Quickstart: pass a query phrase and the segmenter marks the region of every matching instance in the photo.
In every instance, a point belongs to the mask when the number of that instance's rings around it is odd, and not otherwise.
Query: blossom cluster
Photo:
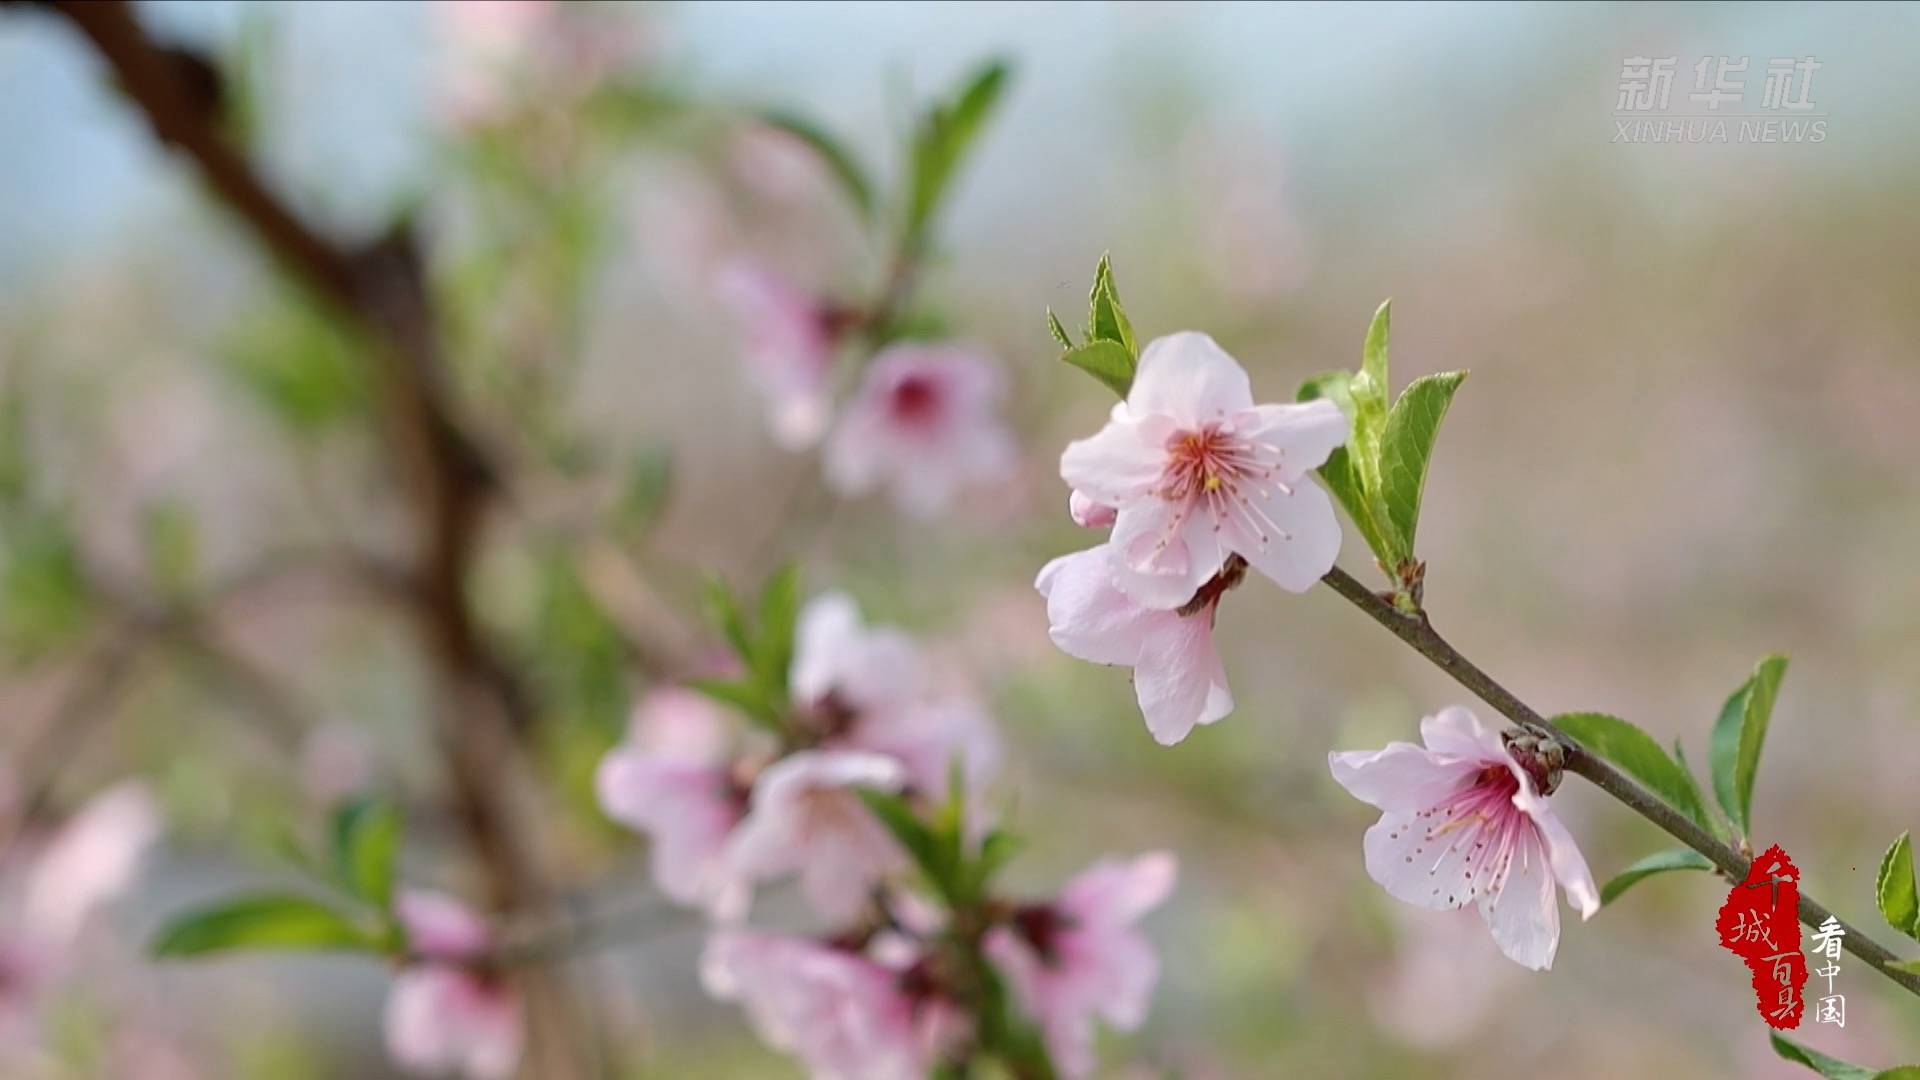
[[[985,795],[1002,759],[1001,739],[986,709],[966,694],[936,694],[919,648],[897,629],[867,626],[849,597],[833,592],[810,601],[798,614],[782,710],[757,722],[691,688],[655,689],[636,708],[629,738],[602,761],[596,780],[607,815],[649,836],[653,877],[665,896],[707,912],[713,923],[702,964],[702,984],[715,998],[740,1002],[760,1036],[822,1077],[914,1078],[976,1054],[1004,1053],[998,986],[1008,988],[1019,1022],[1038,1031],[1053,1070],[1068,1077],[1092,1072],[1095,1017],[1125,1029],[1142,1022],[1158,966],[1134,923],[1169,893],[1174,863],[1166,854],[1099,862],[1045,901],[1014,901],[991,891],[987,851],[1002,848]],[[790,878],[825,929],[813,937],[759,929],[748,922],[755,893],[765,886]],[[980,850],[979,862],[930,870],[907,844],[917,826],[882,817],[875,798],[953,831],[954,850]]]

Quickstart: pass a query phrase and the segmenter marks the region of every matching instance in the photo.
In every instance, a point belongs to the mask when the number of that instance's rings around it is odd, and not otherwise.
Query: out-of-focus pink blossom
[[[1061,473],[1072,489],[1094,503],[1117,508],[1110,548],[1119,587],[1136,601],[1153,608],[1182,607],[1235,553],[1285,589],[1304,592],[1332,566],[1342,537],[1329,498],[1308,475],[1348,438],[1349,423],[1334,403],[1322,400],[1299,404],[1254,405],[1247,373],[1206,334],[1186,331],[1155,340],[1144,349],[1128,399],[1116,405],[1106,426],[1096,436],[1071,443],[1062,456]]]
[[[983,944],[989,957],[1005,975],[1024,1007],[1037,1019],[1055,1067],[1065,1077],[1084,1077],[1095,1071],[1094,1022],[1097,1016],[1119,1030],[1134,1030],[1144,1021],[1158,974],[1157,956],[1134,924],[1169,895],[1178,872],[1174,857],[1161,851],[1128,861],[1102,860],[1069,882],[1056,902],[1019,908],[1008,925],[991,930]]]
[[[395,898],[395,913],[405,932],[412,961],[396,978],[386,1001],[384,1023],[389,1054],[405,1069],[425,1074],[450,1074],[477,1080],[504,1080],[516,1071],[524,1048],[525,1024],[520,999],[503,981],[469,967],[490,946],[492,935],[486,920],[457,900],[444,894],[425,890],[403,890]]]
[[[745,333],[744,354],[747,369],[766,403],[772,432],[777,442],[789,449],[803,449],[817,443],[826,431],[831,413],[830,376],[840,336],[830,311],[819,301],[767,267],[742,260],[725,266],[717,277],[720,297],[734,312]]]
[[[1008,479],[1017,460],[1013,439],[998,414],[1005,383],[994,361],[971,346],[907,344],[892,345],[871,362],[827,447],[825,463],[828,482],[839,493],[853,497],[884,487],[902,511],[922,519],[943,512],[964,489],[985,487]]]
[[[1601,905],[1587,865],[1570,833],[1500,737],[1465,708],[1451,707],[1421,722],[1424,747],[1398,741],[1379,751],[1332,752],[1328,758],[1334,776],[1352,795],[1384,811],[1363,839],[1367,872],[1398,900],[1433,909],[1452,909],[1474,901],[1504,954],[1534,971],[1551,967],[1559,936],[1556,881],[1567,890],[1569,901],[1588,919]]]
[[[444,48],[441,64],[440,106],[450,124],[466,127],[491,122],[505,106],[509,84],[517,76],[558,6],[550,0],[438,0],[431,6]]]
[[[730,758],[732,720],[711,701],[692,690],[668,689],[652,691],[636,709],[629,739],[603,758],[596,775],[596,789],[602,809],[614,820],[648,834],[652,844],[652,871],[657,886],[675,902],[702,906],[718,917],[734,917],[745,906],[745,890],[730,871],[725,853],[731,835],[746,813],[746,798],[733,776]]]
[[[1231,713],[1233,702],[1212,633],[1218,598],[1190,614],[1144,606],[1124,593],[1115,581],[1114,562],[1107,544],[1050,561],[1041,571],[1035,584],[1047,602],[1051,638],[1060,649],[1081,660],[1133,668],[1136,696],[1152,737],[1165,746],[1184,740],[1196,725],[1212,723]]]
[[[0,1047],[31,1035],[45,992],[66,973],[68,956],[91,914],[130,886],[146,854],[161,833],[162,821],[158,806],[142,784],[124,781],[95,797],[42,843],[21,835],[10,838],[0,870]]]
[[[809,750],[790,755],[764,770],[754,784],[747,816],[732,835],[727,853],[728,872],[744,883],[758,883],[797,874],[803,894],[823,917],[839,923],[856,917],[866,905],[875,885],[905,865],[904,853],[855,792],[861,789],[897,792],[907,783],[906,768],[895,758],[859,751]]]
[[[842,711],[856,715],[905,707],[923,691],[923,660],[909,636],[889,627],[866,627],[854,600],[842,592],[828,592],[809,600],[798,618],[793,659],[789,676],[790,693],[796,704],[812,710]]]
[[[965,1029],[953,1007],[942,1001],[914,994],[910,976],[857,953],[803,939],[763,933],[725,932],[710,939],[702,959],[702,984],[716,999],[740,1002],[759,1036],[772,1047],[798,1057],[817,1080],[919,1080],[929,1075],[951,1038]]]

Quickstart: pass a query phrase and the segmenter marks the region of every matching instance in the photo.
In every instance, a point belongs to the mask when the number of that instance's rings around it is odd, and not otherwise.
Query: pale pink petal
[[[856,604],[844,593],[832,592],[815,597],[802,609],[796,632],[795,651],[789,678],[791,693],[796,701],[813,705],[834,694],[845,705],[858,709],[883,708],[912,699],[920,691],[922,666],[918,651],[907,636],[893,629],[868,629],[862,624]]]
[[[1212,641],[1212,613],[1209,609],[1187,617],[1171,612],[1158,613],[1143,644],[1134,675],[1136,695],[1151,734],[1161,745],[1172,745],[1184,739],[1196,725],[1210,724],[1228,715],[1234,706],[1223,668]]]
[[[395,895],[394,908],[396,917],[406,932],[409,946],[416,954],[442,960],[463,960],[483,952],[489,947],[492,935],[486,920],[463,902],[445,893],[423,889],[402,889]]]
[[[1243,500],[1224,520],[1222,541],[1227,547],[1243,556],[1254,568],[1290,592],[1306,592],[1335,564],[1343,535],[1326,492],[1313,480],[1301,477],[1286,489],[1273,482],[1261,488],[1250,484],[1242,493]]]
[[[1470,762],[1450,762],[1437,760],[1433,751],[1405,742],[1395,742],[1378,751],[1330,752],[1329,763],[1334,778],[1356,798],[1381,809],[1402,814],[1416,814],[1434,805],[1466,784],[1480,765]]]
[[[1421,721],[1421,734],[1426,747],[1435,754],[1482,763],[1511,764],[1512,758],[1507,752],[1499,731],[1485,724],[1470,710],[1457,706],[1449,706]]]
[[[635,706],[629,724],[632,745],[652,755],[687,762],[718,763],[726,760],[736,725],[729,714],[705,694],[678,686],[650,690]]]
[[[1345,444],[1350,434],[1350,421],[1333,401],[1322,399],[1300,403],[1257,405],[1233,418],[1236,431],[1251,441],[1278,448],[1279,479],[1291,483],[1323,464],[1333,450]]]
[[[1128,925],[1158,906],[1171,894],[1178,875],[1178,861],[1171,852],[1159,851],[1142,855],[1130,860],[1104,859],[1072,879],[1061,891],[1061,906],[1085,922],[1106,925]]]
[[[1219,571],[1225,559],[1221,539],[1205,516],[1164,500],[1148,499],[1121,505],[1108,547],[1112,554],[1115,584],[1127,595],[1150,609],[1174,609],[1188,603],[1200,587]]]
[[[145,855],[160,834],[162,826],[159,808],[145,786],[127,781],[94,798],[66,823],[35,859],[26,879],[22,921],[33,933],[57,942],[71,939],[94,909],[118,895],[131,883]]]
[[[961,696],[920,703],[862,719],[847,741],[850,747],[873,751],[899,760],[906,768],[909,787],[936,800],[946,799],[952,770],[958,764],[966,793],[980,796],[997,771],[1003,752],[997,728],[991,717],[978,702]]]
[[[1463,828],[1437,838],[1432,836],[1426,819],[1417,815],[1388,812],[1367,831],[1362,842],[1367,873],[1395,899],[1429,909],[1455,909],[1475,899],[1475,878],[1484,878],[1491,872],[1482,868],[1482,860],[1475,857],[1482,839],[1479,830]]]
[[[1061,456],[1060,474],[1070,487],[1095,502],[1117,506],[1150,495],[1162,479],[1167,460],[1166,441],[1174,431],[1162,417],[1134,418],[1124,403],[1116,405],[1107,424],[1093,436],[1070,443]]]
[[[1570,832],[1546,799],[1534,793],[1529,783],[1513,796],[1515,804],[1531,818],[1538,830],[1554,877],[1567,892],[1569,903],[1581,913],[1583,919],[1591,918],[1601,907],[1599,895],[1587,864]]]
[[[805,751],[791,755],[770,767],[756,780],[749,812],[730,838],[727,856],[729,872],[745,882],[760,882],[799,872],[803,891],[823,916],[832,919],[852,918],[860,912],[873,885],[905,865],[903,852],[854,792],[858,787],[897,792],[907,780],[905,767],[893,758],[858,751]]]
[[[1559,926],[1554,879],[1537,832],[1526,827],[1517,839],[1512,862],[1497,894],[1481,896],[1480,909],[1497,944],[1510,959],[1532,970],[1549,969],[1557,948]]]
[[[1117,510],[1111,505],[1098,502],[1081,491],[1075,490],[1070,494],[1069,505],[1069,516],[1076,524],[1086,528],[1106,528],[1112,526],[1117,518]]]
[[[740,1002],[759,1036],[774,1048],[800,1057],[815,1077],[851,1080],[911,1080],[925,1075],[932,1062],[930,1047],[916,1023],[914,1004],[899,991],[895,973],[856,954],[801,939],[768,934],[739,932],[714,934],[701,958],[702,985],[717,999]]]
[[[596,789],[601,806],[611,819],[648,834],[652,845],[652,868],[656,885],[673,900],[685,904],[709,904],[724,896],[728,885],[725,854],[728,837],[743,815],[744,808],[735,800],[726,768],[665,759],[629,747],[609,752],[596,772]]]
[[[523,1052],[524,1022],[518,998],[503,986],[486,983],[478,976],[453,967],[427,965],[410,968],[396,977],[387,999],[384,1024],[389,1054],[407,1070],[432,1074],[454,1074],[477,1080],[504,1080],[514,1074]]]
[[[1136,416],[1161,414],[1169,416],[1188,429],[1249,409],[1254,405],[1247,373],[1207,334],[1188,330],[1156,339],[1143,350],[1127,401],[1128,411]]]
[[[974,347],[900,344],[888,347],[867,366],[858,389],[827,448],[825,462],[828,484],[841,495],[857,496],[884,484],[897,505],[913,516],[929,517],[942,512],[962,490],[1006,480],[1016,462],[1013,440],[997,414],[1003,378],[991,360]]]
[[[1035,584],[1047,603],[1050,636],[1056,645],[1071,656],[1094,663],[1134,665],[1158,615],[1132,601],[1113,584],[1112,557],[1106,544],[1053,560],[1042,569]]]

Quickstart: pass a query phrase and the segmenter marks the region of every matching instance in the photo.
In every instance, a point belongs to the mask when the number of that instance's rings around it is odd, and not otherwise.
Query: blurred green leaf
[[[1653,854],[1635,862],[1602,886],[1600,897],[1603,906],[1610,904],[1635,884],[1651,875],[1680,870],[1712,871],[1716,868],[1706,857],[1689,849],[1676,849]]]
[[[951,899],[956,893],[952,867],[934,830],[921,820],[906,799],[897,794],[871,789],[856,789],[856,794],[900,845],[943,898]]]
[[[568,551],[557,548],[540,553],[536,617],[525,644],[545,702],[563,718],[584,723],[598,732],[613,735],[621,730],[630,693],[625,637],[590,589],[582,582]]]
[[[1813,1070],[1829,1080],[1876,1080],[1876,1070],[1850,1064],[1794,1042],[1774,1032],[1769,1032],[1769,1039],[1776,1054],[1782,1058]]]
[[[919,247],[964,157],[983,128],[1006,83],[1010,69],[1004,61],[995,60],[976,71],[950,104],[937,102],[926,110],[913,137],[910,156],[907,208],[903,234],[908,248]]]
[[[783,708],[787,701],[787,690],[801,600],[801,573],[797,564],[789,564],[773,576],[763,588],[758,615],[757,638],[749,661],[768,698]]]
[[[1611,762],[1652,791],[1657,796],[1709,832],[1714,831],[1708,813],[1690,776],[1666,754],[1657,741],[1633,724],[1620,718],[1600,713],[1571,713],[1554,716],[1551,722],[1576,740],[1587,750]]]
[[[0,514],[9,511],[24,501],[29,488],[26,396],[22,388],[18,370],[4,372],[4,381],[0,381]]]
[[[1752,796],[1758,764],[1781,680],[1787,665],[1785,656],[1773,655],[1762,659],[1753,675],[1728,698],[1713,729],[1710,745],[1710,764],[1715,795],[1734,827],[1743,837],[1749,833]]]
[[[780,732],[784,725],[784,718],[774,703],[768,700],[757,682],[749,680],[737,680],[702,678],[686,681],[688,687],[720,703],[736,709],[750,719],[776,732]]]
[[[856,158],[839,140],[824,129],[803,117],[786,111],[775,110],[760,114],[759,121],[798,139],[814,151],[827,166],[845,195],[863,218],[872,218],[874,209],[873,186]]]
[[[1404,560],[1415,556],[1415,538],[1428,465],[1437,433],[1454,394],[1467,373],[1460,371],[1425,376],[1412,382],[1394,404],[1387,419],[1381,449],[1381,501]]]
[[[1355,466],[1352,452],[1345,446],[1333,450],[1318,471],[1383,566],[1388,565],[1387,518],[1384,507],[1373,498],[1362,475]],[[1332,400],[1353,423],[1356,408],[1351,391],[1353,373],[1345,371],[1330,371],[1310,378],[1301,384],[1296,396],[1299,401]]]
[[[1066,351],[1062,357],[1065,362],[1092,375],[1124,400],[1129,392],[1134,372],[1134,359],[1124,346],[1114,341],[1096,340]]]
[[[142,535],[149,579],[159,591],[169,596],[178,597],[189,593],[197,580],[199,567],[199,548],[197,523],[188,507],[175,500],[161,500],[148,504],[142,515]]]
[[[617,533],[629,544],[637,543],[647,535],[658,521],[672,492],[673,464],[671,452],[666,447],[649,447],[636,453],[629,463],[618,500],[612,510],[612,523]]]
[[[380,951],[384,944],[381,936],[367,931],[336,911],[312,899],[292,894],[261,894],[238,898],[173,919],[157,934],[150,946],[151,955],[162,958],[181,958],[235,950],[270,950]]]
[[[310,436],[323,432],[364,411],[371,399],[361,354],[369,347],[341,322],[290,292],[247,317],[236,326],[224,350],[225,366],[235,380],[284,426],[298,435]]]
[[[1920,898],[1916,894],[1910,834],[1903,832],[1888,849],[1880,864],[1876,878],[1876,900],[1882,914],[1890,926],[1911,937],[1920,939]]]
[[[743,661],[747,661],[754,652],[753,636],[745,616],[725,583],[716,577],[708,580],[705,595],[708,612],[730,646]]]
[[[342,879],[356,896],[384,910],[391,904],[402,830],[401,816],[393,806],[385,801],[368,799],[349,803],[337,812],[334,819],[334,856]]]
[[[76,539],[64,518],[52,512],[35,511],[18,516],[0,536],[0,641],[21,660],[31,661],[78,640],[89,624],[93,611],[92,596]]]

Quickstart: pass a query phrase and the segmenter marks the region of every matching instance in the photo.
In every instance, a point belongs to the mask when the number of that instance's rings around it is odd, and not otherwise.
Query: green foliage
[[[1786,1060],[1809,1068],[1828,1080],[1913,1080],[1920,1075],[1920,1066],[1902,1066],[1880,1071],[1848,1063],[1792,1041],[1777,1033],[1769,1032],[1770,1044],[1777,1055]]]
[[[1466,371],[1446,372],[1418,378],[1388,407],[1391,313],[1389,300],[1376,311],[1365,337],[1359,370],[1326,372],[1304,381],[1296,396],[1299,401],[1332,400],[1348,418],[1352,427],[1346,446],[1333,452],[1319,472],[1357,527],[1378,561],[1400,590],[1402,608],[1415,606],[1422,567],[1415,555],[1415,542],[1426,477],[1440,426]]]
[[[303,298],[289,293],[247,317],[235,328],[224,350],[225,367],[235,380],[285,428],[300,436],[313,436],[333,428],[364,411],[371,400],[363,354],[370,346],[352,333],[344,320],[333,318]]]
[[[874,790],[859,791],[862,801],[900,845],[937,895],[953,910],[971,910],[987,897],[994,877],[1024,848],[1024,841],[1000,829],[990,830],[976,846],[969,843],[965,817],[966,808],[960,764],[956,761],[948,785],[948,797],[922,814],[909,799],[897,794]]]
[[[1123,399],[1128,395],[1137,365],[1138,345],[1133,328],[1120,299],[1108,255],[1104,255],[1097,266],[1090,294],[1088,319],[1084,329],[1085,341],[1075,347],[1065,328],[1050,308],[1047,312],[1050,333],[1063,349],[1062,360],[1092,375]]]
[[[1603,906],[1611,903],[1640,881],[1652,875],[1681,870],[1712,871],[1716,868],[1705,856],[1688,849],[1676,849],[1653,854],[1634,863],[1602,886],[1600,899]]]
[[[344,805],[335,815],[333,825],[333,851],[336,870],[342,882],[353,895],[382,910],[391,907],[402,829],[401,816],[392,805],[379,800],[361,800]]]
[[[148,577],[158,591],[170,597],[180,597],[189,593],[197,580],[200,562],[197,523],[190,510],[182,503],[171,500],[161,500],[144,507],[141,523]]]
[[[673,491],[673,463],[670,451],[664,447],[649,447],[636,453],[628,464],[618,499],[611,511],[611,522],[616,533],[629,543],[639,543],[658,522]]]
[[[845,196],[863,218],[872,218],[875,208],[874,187],[858,160],[838,139],[823,128],[796,114],[780,110],[762,112],[758,118],[762,123],[797,138],[817,154],[828,168]]]
[[[1778,689],[1788,663],[1784,656],[1774,655],[1762,659],[1752,676],[1728,698],[1712,731],[1710,746],[1710,764],[1715,795],[1736,830],[1743,836],[1749,834],[1751,805],[1755,778]]]
[[[150,953],[158,958],[184,958],[238,950],[282,950],[382,952],[388,948],[387,935],[367,929],[341,913],[313,899],[295,894],[273,893],[244,896],[180,916],[167,923],[150,943]]]
[[[15,516],[0,537],[0,645],[21,661],[31,662],[79,639],[93,618],[93,597],[76,539],[64,517],[54,512],[34,510]]]
[[[702,679],[689,681],[688,686],[738,710],[751,719],[776,732],[783,730],[790,709],[788,686],[800,600],[800,571],[792,564],[778,573],[763,587],[756,613],[750,616],[720,581],[710,582],[707,591],[708,608],[715,623],[742,662],[745,674],[734,679]]]
[[[932,103],[924,112],[912,136],[908,168],[908,184],[903,236],[908,250],[920,247],[963,159],[983,129],[1005,87],[1011,69],[1004,61],[994,60],[974,72],[951,100]]]
[[[1656,795],[1710,833],[1715,830],[1692,776],[1685,767],[1668,757],[1657,741],[1633,724],[1618,717],[1596,713],[1572,713],[1555,716],[1551,721],[1554,726],[1570,735],[1587,750],[1611,762],[1652,791]]]
[[[619,732],[629,694],[626,646],[620,630],[579,577],[571,559],[561,550],[542,553],[538,567],[538,603],[530,641],[531,659],[547,703],[560,716],[611,736]]]
[[[1876,900],[1882,915],[1891,926],[1909,936],[1920,940],[1920,898],[1916,894],[1910,834],[1903,832],[1888,849],[1880,864],[1876,878]]]

